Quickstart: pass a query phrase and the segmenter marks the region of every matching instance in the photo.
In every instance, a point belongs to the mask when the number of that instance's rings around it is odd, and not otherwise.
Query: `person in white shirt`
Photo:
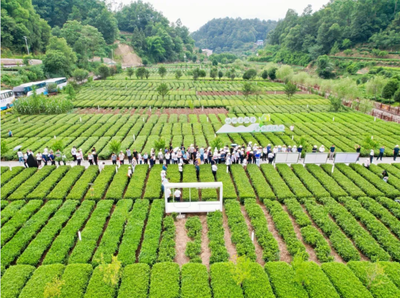
[[[230,171],[230,167],[232,162],[231,161],[230,155],[228,152],[228,155],[227,155],[225,163],[227,167],[226,170],[228,174]]]
[[[28,159],[28,154],[26,153],[24,153],[23,158],[24,161],[24,165],[27,169],[28,167],[27,161]]]
[[[120,153],[118,157],[119,157],[120,165],[123,165],[124,163],[125,153],[124,155],[123,151],[120,151]]]
[[[138,154],[138,164],[143,164],[143,161],[142,156],[139,152]]]
[[[290,129],[293,133],[294,129],[294,127],[293,123],[290,127]]]
[[[297,147],[295,144],[292,149],[293,154],[294,153],[297,153]]]
[[[162,170],[160,176],[161,174],[161,181],[165,181],[164,180],[166,176],[166,174],[165,170]]]
[[[23,152],[19,149],[17,153],[18,159],[19,159],[19,163],[22,163],[24,160],[23,156],[24,156]]]
[[[167,188],[165,193],[167,198],[168,203],[170,201],[171,191],[169,188]]]
[[[90,165],[93,165],[93,156],[92,152],[89,152],[88,156],[88,160]]]
[[[183,179],[183,165],[181,162],[178,166],[178,170],[180,173],[180,178],[182,182]]]
[[[132,166],[132,171],[133,173],[137,164],[136,158],[133,157],[132,160],[132,164],[131,162]]]
[[[163,164],[163,156],[164,158],[162,151],[162,149],[160,149],[158,155],[159,164]]]
[[[75,145],[71,150],[71,154],[73,158],[73,161],[76,161],[77,159],[76,155],[77,151]]]
[[[131,167],[128,167],[128,171],[127,176],[128,176],[128,180],[130,180],[132,176],[132,171]]]
[[[48,149],[49,148],[45,147],[43,153],[43,154],[48,155]]]
[[[77,151],[77,165],[81,165],[82,159],[83,161],[83,156],[82,149],[79,149],[78,153]]]
[[[214,163],[212,166],[212,173],[213,175],[215,180],[217,180],[216,174],[218,169],[217,165]]]
[[[243,161],[242,165],[245,170],[246,170],[248,161],[246,160],[248,159],[244,158]]]
[[[286,145],[283,145],[282,150],[282,152],[287,152],[287,148]]]
[[[271,165],[273,163],[274,157],[275,156],[273,152],[269,152],[271,153],[268,153],[268,161]]]
[[[42,159],[42,156],[40,152],[38,152],[36,156],[38,167],[39,168],[40,168]]]
[[[324,145],[321,145],[319,149],[320,154],[321,153],[324,153],[325,152],[325,148]]]
[[[176,189],[174,193],[175,202],[176,201],[180,201],[181,193],[182,192],[178,189]]]
[[[170,161],[171,155],[169,151],[168,150],[165,154],[166,164],[169,165],[170,163]]]
[[[162,189],[162,193],[164,193],[164,185],[165,185],[170,182],[169,181],[166,177],[162,180],[161,187]]]

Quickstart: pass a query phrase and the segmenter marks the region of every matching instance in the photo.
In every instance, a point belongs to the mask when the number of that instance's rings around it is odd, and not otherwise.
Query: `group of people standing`
[[[19,149],[17,152],[18,159],[20,163],[23,163],[25,167],[36,167],[41,168],[41,167],[49,164],[56,165],[56,160],[60,166],[62,164],[66,165],[66,156],[58,149],[54,152],[53,150],[49,150],[48,147],[45,147],[42,154],[39,150],[35,157],[33,151],[29,149],[24,153]],[[43,166],[42,164],[43,161]]]

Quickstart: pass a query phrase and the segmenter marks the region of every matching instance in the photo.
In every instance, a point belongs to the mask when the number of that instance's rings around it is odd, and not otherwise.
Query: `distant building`
[[[207,55],[207,57],[213,54],[213,50],[207,49],[201,49],[203,50],[201,51]]]
[[[263,46],[264,44],[263,40],[257,40],[256,45],[259,46]]]

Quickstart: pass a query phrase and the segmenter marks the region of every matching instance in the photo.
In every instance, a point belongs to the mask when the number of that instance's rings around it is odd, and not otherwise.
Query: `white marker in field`
[[[81,236],[81,232],[79,230],[78,233],[78,237],[80,242],[82,240]]]
[[[253,243],[254,241],[254,231],[253,229],[251,236],[251,239]]]

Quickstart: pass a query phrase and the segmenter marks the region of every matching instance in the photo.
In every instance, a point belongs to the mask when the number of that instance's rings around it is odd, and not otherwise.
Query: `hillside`
[[[277,27],[268,34],[268,41],[269,47],[260,55],[267,55],[274,52],[274,61],[291,64],[306,65],[311,61],[324,54],[333,54],[368,43],[371,48],[388,49],[392,50],[400,47],[400,35],[399,31],[400,15],[400,7],[395,0],[385,1],[375,1],[365,0],[359,1],[345,0],[330,2],[319,11],[313,12],[311,6],[307,6],[301,15],[290,8],[287,12],[286,17],[278,22]]]
[[[197,31],[192,33],[191,36],[196,41],[195,45],[200,48],[207,48],[212,50],[216,53],[227,52],[233,52],[237,53],[252,50],[255,46],[255,42],[258,40],[265,40],[269,31],[275,28],[277,22],[269,20],[268,21],[256,19],[226,18],[221,18],[219,19],[214,19],[208,22]]]

